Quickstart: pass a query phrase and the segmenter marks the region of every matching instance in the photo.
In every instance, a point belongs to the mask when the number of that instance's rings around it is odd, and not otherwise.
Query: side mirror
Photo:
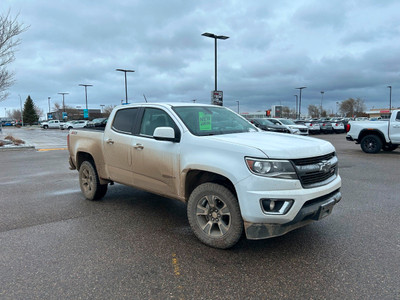
[[[176,142],[175,134],[175,130],[171,127],[157,127],[154,131],[153,136],[156,140],[160,140]]]

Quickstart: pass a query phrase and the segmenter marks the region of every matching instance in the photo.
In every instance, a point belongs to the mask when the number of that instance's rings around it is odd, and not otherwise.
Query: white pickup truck
[[[49,120],[49,121],[41,123],[41,127],[44,129],[60,129],[64,124],[64,122],[59,120]]]
[[[347,133],[346,140],[353,141],[361,145],[362,150],[367,153],[377,153],[381,151],[381,149],[385,151],[394,151],[400,144],[400,109],[392,111],[390,119],[385,121],[350,121],[347,125],[346,129]]]
[[[233,111],[219,106],[195,104],[145,104],[119,106],[113,109],[104,131],[85,129],[71,129],[68,136],[69,162],[72,169],[78,169],[81,191],[88,200],[101,199],[106,193],[108,185],[116,182],[182,201],[187,203],[187,215],[192,230],[201,241],[210,246],[224,249],[234,246],[242,235],[244,229],[248,239],[262,239],[281,235],[329,215],[335,204],[341,200],[341,179],[338,173],[338,160],[333,146],[329,142],[313,138],[261,131]]]

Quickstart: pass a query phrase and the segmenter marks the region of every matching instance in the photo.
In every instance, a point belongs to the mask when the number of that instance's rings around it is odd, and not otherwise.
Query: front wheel
[[[197,238],[207,245],[215,248],[226,249],[235,245],[239,240],[243,231],[243,222],[238,201],[231,191],[221,185],[212,183],[204,183],[199,186],[193,191],[188,200],[187,213],[189,222],[192,229]]]
[[[101,184],[96,170],[93,162],[88,161],[84,161],[81,165],[79,171],[79,181],[81,190],[87,200],[98,200],[104,197],[105,193],[106,195],[108,184],[103,185]]]
[[[363,137],[360,144],[362,149],[365,153],[378,153],[382,148],[382,142],[380,138],[378,136],[374,135],[368,135],[364,137]]]

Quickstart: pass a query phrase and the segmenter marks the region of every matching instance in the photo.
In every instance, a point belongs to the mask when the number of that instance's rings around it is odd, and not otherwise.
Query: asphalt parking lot
[[[43,151],[32,150],[0,152],[0,299],[7,299],[400,299],[400,237],[398,227],[400,212],[398,181],[400,150],[373,155],[363,153],[359,146],[345,140],[345,134],[322,135],[314,136],[333,142],[339,156],[343,199],[335,208],[331,216],[320,221],[277,238],[258,241],[241,240],[232,250],[212,249],[200,243],[191,232],[186,217],[186,206],[182,203],[116,184],[110,188],[105,198],[98,202],[85,201],[80,193],[77,172],[68,170],[68,151],[61,149],[66,147],[66,131],[33,129],[29,130],[12,129],[14,136],[27,140]]]

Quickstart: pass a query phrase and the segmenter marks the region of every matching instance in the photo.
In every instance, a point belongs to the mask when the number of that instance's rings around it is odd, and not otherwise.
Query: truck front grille
[[[316,157],[292,160],[295,166],[298,175],[303,187],[306,188],[312,188],[320,186],[327,184],[332,181],[337,177],[338,161],[336,156],[334,152],[326,155]]]

